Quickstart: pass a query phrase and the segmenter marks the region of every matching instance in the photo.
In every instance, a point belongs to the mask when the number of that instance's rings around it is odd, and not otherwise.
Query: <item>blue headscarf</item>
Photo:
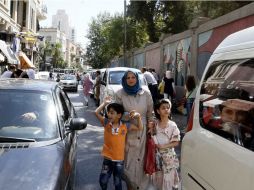
[[[139,77],[138,72],[134,70],[127,70],[122,78],[122,85],[125,92],[129,95],[136,95],[141,88],[141,81]],[[132,72],[135,76],[137,80],[136,84],[133,86],[129,86],[127,83],[127,76],[128,72]]]

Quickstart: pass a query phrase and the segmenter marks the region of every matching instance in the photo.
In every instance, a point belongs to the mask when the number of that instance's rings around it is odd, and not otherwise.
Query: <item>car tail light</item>
[[[193,125],[194,111],[195,103],[193,103],[193,104],[189,118],[187,125],[186,132],[186,133],[192,130]]]

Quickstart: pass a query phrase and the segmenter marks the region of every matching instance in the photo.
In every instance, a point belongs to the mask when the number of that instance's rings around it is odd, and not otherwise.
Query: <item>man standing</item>
[[[94,87],[95,91],[93,92],[95,92],[96,106],[99,106],[100,104],[100,92],[101,78],[101,74],[100,70],[97,70],[96,73],[95,83]]]
[[[146,68],[144,66],[141,70],[142,74],[143,73],[146,80],[148,84],[148,87],[151,93],[154,104],[156,103],[158,96],[158,84],[155,78],[151,72],[148,72]]]

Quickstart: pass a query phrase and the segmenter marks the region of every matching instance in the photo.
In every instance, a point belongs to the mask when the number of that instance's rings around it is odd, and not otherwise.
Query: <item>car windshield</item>
[[[64,75],[63,77],[62,75],[62,80],[75,80],[76,78],[76,76],[72,75]]]
[[[121,84],[122,80],[122,78],[124,74],[127,71],[111,71],[109,74],[109,84],[114,84],[118,85]],[[141,81],[141,85],[145,85],[146,83],[142,73],[140,71],[139,76]]]
[[[36,141],[41,141],[53,139],[60,135],[58,133],[57,123],[57,119],[56,108],[51,94],[39,91],[11,90],[0,90],[0,114],[1,118],[0,123],[0,136],[5,137],[33,139]]]

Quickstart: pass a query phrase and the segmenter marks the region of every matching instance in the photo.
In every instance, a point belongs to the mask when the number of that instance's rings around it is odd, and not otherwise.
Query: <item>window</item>
[[[239,60],[235,60],[214,62],[209,69],[201,86],[200,103],[200,122],[201,126],[214,133],[237,144],[253,151],[254,149],[254,98],[254,59],[243,59]]]
[[[46,36],[46,41],[51,42],[52,38],[51,36]]]

